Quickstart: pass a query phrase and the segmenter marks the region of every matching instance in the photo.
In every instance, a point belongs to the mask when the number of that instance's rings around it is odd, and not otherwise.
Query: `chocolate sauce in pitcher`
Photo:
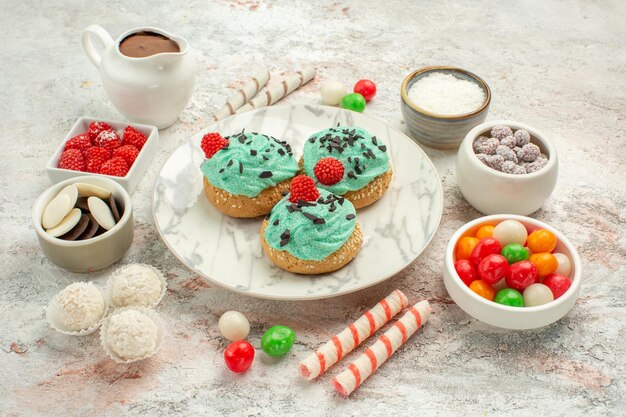
[[[152,32],[137,32],[123,39],[119,47],[120,52],[124,55],[129,57],[140,58],[147,57],[161,53],[175,53],[180,52],[180,47],[175,41],[163,35]]]

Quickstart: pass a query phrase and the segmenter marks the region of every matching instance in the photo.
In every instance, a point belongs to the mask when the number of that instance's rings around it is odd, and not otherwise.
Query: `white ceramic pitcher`
[[[192,50],[184,38],[170,34],[163,30],[151,27],[142,27],[129,30],[114,41],[105,29],[98,25],[91,25],[83,32],[81,42],[86,55],[99,70],[105,91],[116,108],[131,122],[154,125],[161,129],[168,127],[176,121],[179,114],[186,106],[192,94],[195,78],[195,64]],[[142,58],[128,57],[120,52],[120,43],[129,36],[138,32],[152,32],[168,37],[179,45],[180,52],[172,53],[161,53]],[[93,34],[102,42],[104,49],[100,56],[92,41]]]

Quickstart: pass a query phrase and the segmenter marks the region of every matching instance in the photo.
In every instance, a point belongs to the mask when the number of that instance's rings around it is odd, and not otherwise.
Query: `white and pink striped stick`
[[[428,301],[424,300],[409,308],[407,312],[385,333],[359,357],[347,367],[348,368],[333,378],[332,383],[335,389],[344,396],[348,396],[355,390],[370,376],[401,346],[428,320],[431,312],[431,308]]]
[[[302,361],[300,365],[300,372],[305,379],[310,380],[322,374],[344,356],[350,352],[362,342],[373,334],[408,305],[408,299],[401,291],[396,289],[396,290],[363,315],[352,324],[336,335],[317,350]]]

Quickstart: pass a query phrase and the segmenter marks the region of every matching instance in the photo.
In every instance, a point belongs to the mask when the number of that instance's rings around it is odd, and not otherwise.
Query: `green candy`
[[[264,352],[271,356],[277,357],[285,355],[292,347],[295,341],[295,332],[289,327],[281,325],[276,325],[267,330],[262,337],[261,342],[261,347]]]
[[[366,105],[366,101],[364,97],[360,94],[356,93],[352,93],[344,96],[341,103],[343,108],[358,112],[364,112]]]
[[[501,255],[506,258],[509,264],[511,264],[525,260],[529,259],[529,249],[520,244],[516,243],[512,243],[507,245],[502,248]]]
[[[509,288],[504,288],[497,293],[494,300],[497,303],[509,306],[518,307],[524,307],[524,300],[522,294],[516,290]]]

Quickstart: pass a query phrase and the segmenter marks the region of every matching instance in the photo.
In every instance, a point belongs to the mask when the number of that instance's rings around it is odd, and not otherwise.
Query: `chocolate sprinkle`
[[[263,155],[262,154],[262,158],[266,161],[270,160],[269,159],[267,156]]]
[[[290,231],[289,229],[285,229],[283,233],[280,235],[281,239],[287,239],[287,241],[290,237]]]
[[[244,144],[246,141],[246,139],[245,135],[242,134],[242,135],[238,137],[238,141],[242,144]]]
[[[288,195],[289,193],[288,191],[285,191],[281,192],[281,193],[283,197]]]
[[[257,155],[257,151],[253,149],[251,151],[250,149],[250,154],[251,156],[255,156]]]
[[[243,172],[243,165],[240,161],[239,163],[239,173],[242,174]]]
[[[282,247],[289,243],[289,239],[283,239],[285,240],[281,240],[280,245]]]
[[[378,146],[376,136],[372,136],[371,141],[372,139],[372,143],[376,146]]]
[[[286,155],[285,154],[285,151],[283,149],[279,148],[277,151],[278,154],[282,156]]]
[[[355,171],[357,175],[358,173],[358,175],[362,174],[362,172],[359,166],[357,164],[355,167]]]
[[[270,171],[264,171],[259,174],[260,179],[261,178],[269,178],[273,176],[273,173]]]
[[[219,173],[223,173],[225,169],[223,168],[222,167],[219,171]]]
[[[312,143],[313,143],[317,140],[316,139],[315,137],[311,137],[310,139],[309,137],[309,142]]]
[[[346,217],[347,220],[353,220],[356,216],[353,214],[348,214]]]
[[[316,205],[314,202],[310,202],[305,200],[299,199],[298,199],[297,203],[298,207],[312,207]]]
[[[274,226],[277,226],[279,223],[279,219],[276,219],[273,223]]]
[[[345,200],[345,198],[343,197],[341,197],[337,200],[340,205],[344,205],[343,204]]]
[[[228,167],[232,166],[232,165],[234,161],[232,159],[228,161],[227,166]]]
[[[379,147],[378,145],[379,150],[384,151],[382,152],[386,152],[386,148],[387,149],[385,145],[380,145]]]
[[[368,149],[367,152],[371,157],[373,159],[377,158],[376,157],[372,150],[370,149]]]
[[[349,171],[347,174],[348,177],[353,179],[357,179],[357,178],[353,171]]]
[[[316,218],[313,222],[313,223],[318,225],[325,224],[325,220],[321,218]]]
[[[318,218],[318,217],[310,213],[304,212],[302,214],[309,219],[315,222]]]

